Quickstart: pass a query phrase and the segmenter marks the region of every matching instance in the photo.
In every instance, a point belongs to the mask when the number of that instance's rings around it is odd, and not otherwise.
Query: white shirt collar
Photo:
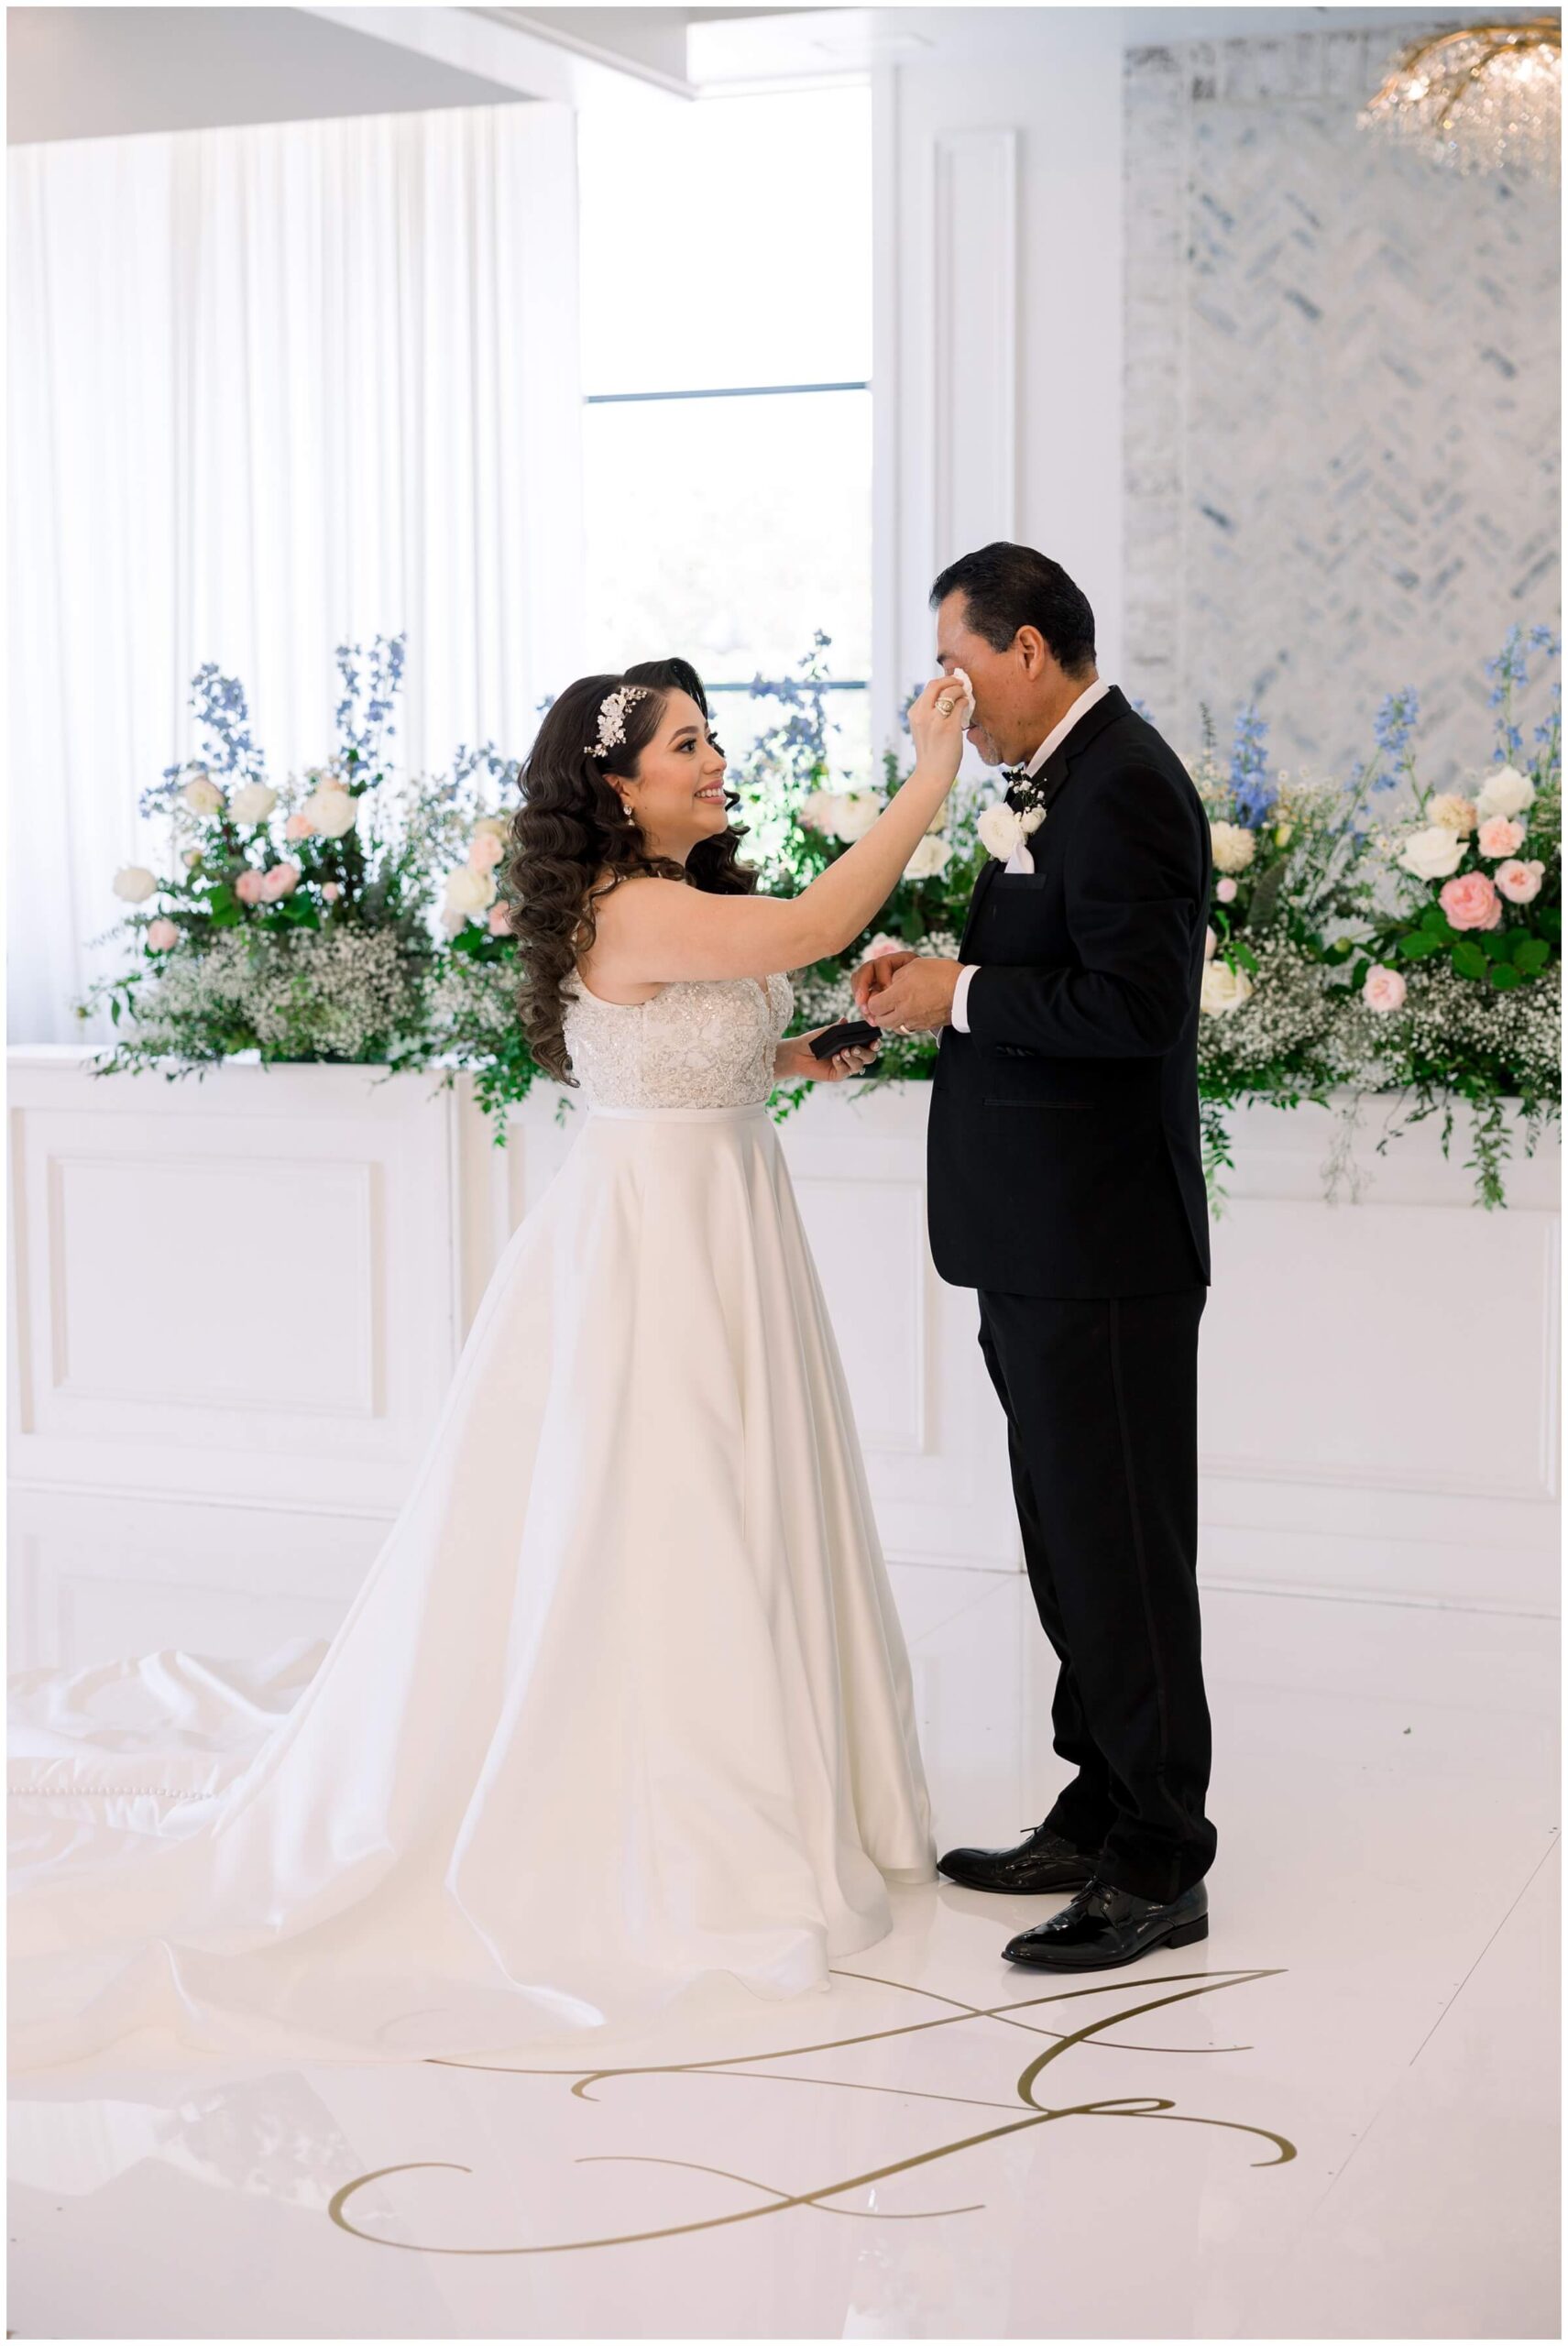
[[[1034,776],[1076,723],[1111,690],[1109,680],[1099,678],[1080,694],[1034,754],[1024,770],[1028,777]]]

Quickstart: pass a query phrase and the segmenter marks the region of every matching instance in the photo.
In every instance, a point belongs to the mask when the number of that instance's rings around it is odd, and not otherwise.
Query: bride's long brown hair
[[[652,854],[610,778],[635,779],[641,754],[658,732],[669,693],[684,691],[708,715],[707,698],[696,672],[685,661],[674,658],[634,665],[622,675],[595,674],[576,680],[554,702],[522,767],[522,799],[510,822],[505,872],[521,974],[516,999],[518,1015],[534,1057],[558,1081],[575,1083],[563,1033],[564,988],[595,938],[594,897],[631,873],[652,873],[718,893],[753,893],[759,874],[739,860],[745,827],[734,825],[694,846],[685,864]],[[624,710],[624,740],[601,757],[588,753],[598,736],[599,709],[606,696],[629,683],[650,688]],[[738,795],[726,792],[727,808],[739,806]]]

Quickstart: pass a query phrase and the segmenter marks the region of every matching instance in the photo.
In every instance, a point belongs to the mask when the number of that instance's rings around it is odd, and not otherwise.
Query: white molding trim
[[[966,549],[1015,533],[1017,484],[1017,262],[1018,137],[1014,128],[939,130],[931,143],[931,200],[933,497],[936,569]]]

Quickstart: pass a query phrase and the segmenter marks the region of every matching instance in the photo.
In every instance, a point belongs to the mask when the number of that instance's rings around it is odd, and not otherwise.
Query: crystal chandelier
[[[1509,23],[1482,23],[1415,41],[1405,49],[1383,84],[1356,119],[1363,127],[1381,127],[1447,168],[1467,172],[1511,170],[1556,180],[1560,170],[1562,45],[1560,18],[1543,16]]]

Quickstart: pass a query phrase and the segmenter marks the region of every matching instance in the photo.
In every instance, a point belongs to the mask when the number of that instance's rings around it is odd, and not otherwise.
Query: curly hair
[[[674,658],[633,665],[622,675],[595,674],[574,681],[551,706],[521,772],[522,800],[510,820],[505,871],[510,927],[517,939],[521,977],[516,998],[517,1012],[534,1058],[557,1080],[575,1085],[564,1036],[565,990],[595,937],[594,900],[625,877],[643,873],[673,879],[714,893],[753,893],[759,874],[738,857],[746,827],[735,825],[693,847],[685,864],[652,854],[609,777],[635,778],[642,753],[657,734],[671,691],[687,692],[707,717],[708,702],[697,674],[685,661]],[[597,739],[599,708],[607,696],[628,684],[649,689],[624,712],[624,739],[603,755],[591,755],[587,746]],[[737,794],[726,792],[727,808],[740,805]]]

